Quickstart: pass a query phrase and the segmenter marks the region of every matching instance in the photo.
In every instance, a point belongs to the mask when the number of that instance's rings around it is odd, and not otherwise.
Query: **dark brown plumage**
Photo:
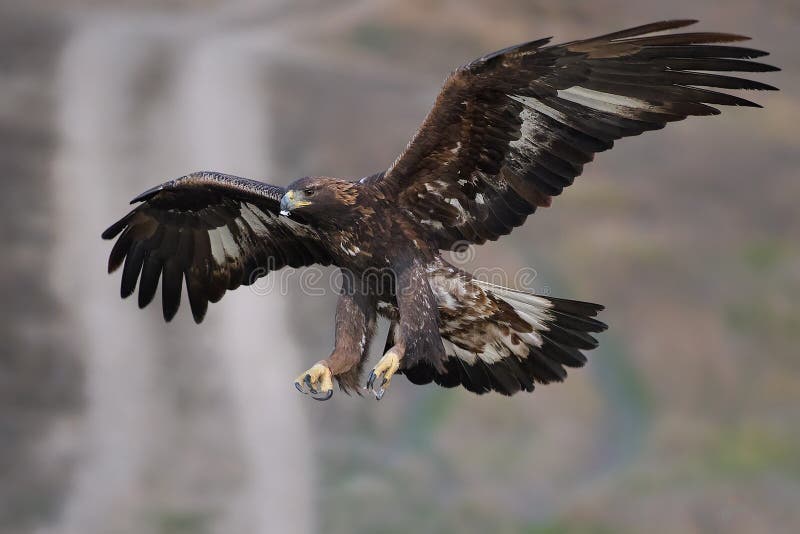
[[[336,344],[331,356],[297,378],[296,387],[323,399],[331,397],[333,376],[346,389],[356,389],[378,313],[392,321],[385,354],[370,376],[368,386],[380,399],[395,371],[406,375],[412,382],[464,387],[478,393],[495,390],[508,395],[567,377],[565,367],[580,367],[587,361],[582,352],[598,345],[592,334],[606,329],[595,317],[603,306],[541,296],[487,284],[445,262],[439,252],[496,239],[520,225],[539,207],[546,207],[579,175],[595,153],[611,149],[615,140],[653,130],[687,117],[718,114],[717,106],[759,106],[719,89],[773,90],[769,85],[718,72],[768,72],[776,68],[751,60],[767,53],[721,43],[745,40],[742,36],[718,33],[654,34],[694,23],[680,20],[654,23],[585,40],[550,46],[545,38],[489,54],[456,70],[447,80],[428,116],[401,156],[385,171],[354,182],[324,177],[305,177],[284,188],[213,172],[194,173],[154,188],[133,199],[139,205],[103,234],[104,239],[118,238],[109,256],[109,272],[123,265],[121,295],[127,298],[139,284],[139,307],[149,304],[161,280],[163,315],[169,321],[179,308],[183,281],[195,322],[202,321],[209,302],[217,302],[225,292],[286,266],[337,265],[345,278],[337,311]]]

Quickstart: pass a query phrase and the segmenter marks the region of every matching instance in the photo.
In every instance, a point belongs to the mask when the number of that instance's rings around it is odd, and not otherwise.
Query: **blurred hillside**
[[[254,532],[510,532],[550,533],[797,532],[800,526],[800,261],[798,199],[800,195],[800,58],[800,7],[796,1],[662,2],[505,0],[251,1],[6,0],[0,4],[0,161],[4,171],[0,225],[6,248],[0,314],[0,533],[56,534]],[[754,96],[766,109],[729,109],[719,118],[691,120],[620,144],[591,165],[573,188],[507,238],[479,249],[470,267],[536,268],[536,290],[608,305],[603,318],[610,326],[586,368],[572,372],[567,381],[510,398],[415,386],[399,378],[381,404],[336,392],[331,403],[313,403],[294,392],[292,378],[331,350],[335,296],[303,296],[292,278],[288,295],[229,294],[198,328],[184,309],[170,326],[162,324],[158,305],[142,311],[118,298],[118,278],[104,275],[108,244],[98,240],[102,229],[125,211],[127,200],[151,185],[196,169],[211,168],[282,184],[304,175],[364,176],[388,166],[425,116],[447,71],[488,51],[550,34],[562,42],[661,18],[701,18],[700,29],[747,33],[783,72],[757,76],[783,91]],[[373,353],[384,346],[379,333]]]

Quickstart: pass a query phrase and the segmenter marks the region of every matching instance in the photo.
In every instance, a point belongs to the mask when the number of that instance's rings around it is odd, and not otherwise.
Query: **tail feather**
[[[581,367],[588,361],[581,351],[594,349],[599,344],[591,334],[601,332],[607,328],[606,324],[595,318],[604,307],[598,304],[550,297],[498,286],[475,280],[464,280],[464,291],[457,292],[460,299],[455,310],[451,299],[446,310],[441,310],[441,333],[446,351],[445,373],[438,372],[423,359],[411,367],[401,370],[412,383],[421,384],[433,382],[445,387],[463,386],[468,390],[480,394],[490,391],[511,395],[519,391],[532,391],[537,383],[544,384],[563,381],[567,375],[566,367]]]

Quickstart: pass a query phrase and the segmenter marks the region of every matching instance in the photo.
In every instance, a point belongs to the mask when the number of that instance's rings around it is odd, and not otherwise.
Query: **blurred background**
[[[458,532],[465,533],[797,532],[800,528],[800,215],[799,4],[793,0],[671,1],[442,0],[438,1],[2,0],[0,4],[0,164],[3,170],[0,223],[5,255],[0,277],[0,532],[49,534]],[[162,323],[159,305],[142,310],[118,297],[118,278],[104,274],[109,245],[99,233],[127,210],[127,200],[150,186],[197,169],[214,169],[285,185],[297,176],[320,174],[357,177],[385,169],[419,126],[447,72],[482,53],[549,34],[561,42],[663,18],[701,18],[700,29],[747,33],[785,71],[756,78],[782,87],[782,93],[754,95],[765,110],[729,109],[719,118],[693,120],[623,142],[589,166],[574,188],[500,243],[478,248],[470,267],[536,268],[535,290],[608,305],[602,317],[610,326],[586,368],[571,372],[569,380],[511,398],[416,386],[398,378],[383,402],[336,393],[328,403],[316,403],[294,391],[291,380],[332,348],[335,296],[305,296],[290,278],[288,295],[231,292],[197,328],[184,308],[170,326]],[[373,354],[384,346],[379,333]]]

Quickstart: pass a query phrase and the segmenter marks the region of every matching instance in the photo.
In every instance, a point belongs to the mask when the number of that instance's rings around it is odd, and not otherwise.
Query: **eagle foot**
[[[298,376],[294,382],[295,389],[304,394],[310,394],[315,400],[324,401],[330,399],[333,394],[333,387],[332,374],[329,368],[325,365],[321,363],[317,363],[309,369]]]
[[[391,350],[386,353],[372,370],[369,376],[365,389],[372,392],[377,400],[381,400],[391,382],[393,376],[399,368],[400,362],[400,357],[395,351]],[[379,383],[378,389],[375,388],[376,382]]]

